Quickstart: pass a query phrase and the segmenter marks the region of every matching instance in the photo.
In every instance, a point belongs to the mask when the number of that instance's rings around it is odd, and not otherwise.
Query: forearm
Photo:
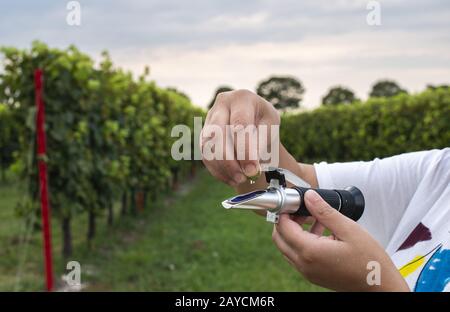
[[[311,187],[316,188],[318,187],[318,183],[316,173],[313,165],[307,164],[298,163],[292,155],[286,150],[284,146],[280,143],[279,154],[279,167],[290,171],[311,185]],[[240,194],[250,192],[259,189],[263,189],[267,187],[267,183],[263,174],[252,184],[248,181],[247,181],[234,188]]]

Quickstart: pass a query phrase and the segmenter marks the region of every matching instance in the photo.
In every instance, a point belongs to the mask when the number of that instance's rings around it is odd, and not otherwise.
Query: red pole
[[[47,184],[47,167],[45,158],[46,152],[45,120],[45,110],[43,98],[43,73],[41,69],[36,69],[34,74],[35,92],[35,102],[37,109],[36,129],[37,137],[37,153],[39,176],[41,211],[43,230],[44,260],[45,262],[46,286],[48,292],[53,289],[53,277],[52,254],[51,241],[50,218],[50,211]]]

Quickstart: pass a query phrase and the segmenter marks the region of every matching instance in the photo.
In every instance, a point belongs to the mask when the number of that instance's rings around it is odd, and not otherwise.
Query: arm
[[[338,290],[408,290],[408,287],[389,257],[378,243],[359,225],[330,207],[322,199],[314,200],[311,194],[316,192],[307,192],[306,205],[315,221],[309,232],[305,231],[297,223],[304,223],[306,218],[298,218],[292,219],[287,215],[282,215],[279,223],[274,230],[273,238],[277,246],[289,261],[312,282],[330,288]],[[259,160],[248,157],[244,159],[226,159],[225,152],[231,150],[235,156],[238,146],[216,142],[222,137],[203,132],[210,125],[214,125],[220,129],[224,129],[228,125],[244,126],[253,125],[279,125],[280,117],[271,104],[253,93],[243,90],[219,94],[213,107],[208,113],[201,139],[201,147],[202,153],[208,142],[214,142],[216,146],[223,147],[219,158],[209,159],[203,158],[203,162],[213,176],[235,188],[237,192],[241,193],[267,187],[264,177],[260,177],[255,184],[250,184],[246,177],[255,176],[258,172]],[[279,162],[278,166],[289,170],[303,179],[314,187],[318,187],[318,178],[314,166],[298,163],[281,144],[279,138],[269,144],[279,144]],[[366,281],[368,261],[376,261],[381,264],[382,284],[370,288]],[[322,236],[324,228],[330,228],[337,240]],[[247,144],[244,148],[247,154],[257,148]]]

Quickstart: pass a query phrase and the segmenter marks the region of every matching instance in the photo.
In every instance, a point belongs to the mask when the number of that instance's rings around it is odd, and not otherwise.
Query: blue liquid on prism
[[[237,203],[251,199],[256,197],[266,192],[265,190],[258,190],[260,191],[256,191],[240,195],[234,197],[229,200],[229,202],[233,203]]]

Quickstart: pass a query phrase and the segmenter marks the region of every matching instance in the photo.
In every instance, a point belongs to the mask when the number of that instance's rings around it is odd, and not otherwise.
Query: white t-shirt
[[[365,196],[365,210],[359,222],[386,250],[412,290],[417,291],[450,291],[450,147],[442,150],[434,150],[402,154],[397,156],[365,162],[353,162],[328,164],[324,162],[314,164],[320,188],[341,189],[347,186],[357,186]]]

